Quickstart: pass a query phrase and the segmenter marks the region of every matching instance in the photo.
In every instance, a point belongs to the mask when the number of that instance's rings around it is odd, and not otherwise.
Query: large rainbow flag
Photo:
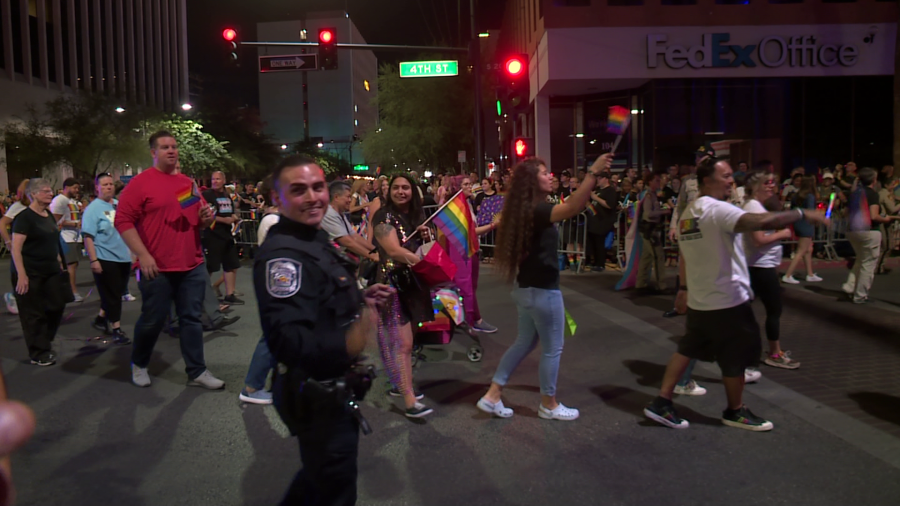
[[[475,231],[475,225],[467,198],[461,190],[432,216],[431,220],[435,223],[439,231],[449,243],[456,247],[464,257],[470,257],[479,250],[479,245]]]

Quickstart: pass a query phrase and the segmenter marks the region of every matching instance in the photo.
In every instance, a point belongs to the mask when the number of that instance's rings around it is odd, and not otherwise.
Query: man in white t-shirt
[[[78,293],[76,283],[76,273],[82,249],[82,240],[80,231],[81,223],[81,211],[78,205],[77,197],[80,187],[78,181],[74,178],[68,178],[64,181],[62,193],[53,198],[49,208],[59,226],[61,238],[66,244],[65,259],[69,275],[72,290],[75,297],[75,303],[83,300],[82,296]]]
[[[827,223],[823,214],[803,209],[771,213],[748,213],[727,202],[733,190],[732,169],[728,163],[710,158],[702,163],[696,172],[701,196],[679,216],[679,248],[684,261],[686,285],[678,288],[687,294],[687,313],[686,334],[679,343],[678,350],[668,363],[659,396],[644,409],[646,417],[669,427],[682,429],[689,427],[688,421],[677,417],[671,400],[675,386],[691,359],[717,362],[722,371],[728,404],[722,416],[724,425],[755,431],[767,431],[773,428],[772,423],[753,414],[742,402],[745,368],[756,365],[761,355],[760,329],[750,306],[753,297],[741,233],[759,230],[778,230],[804,218],[814,223]]]

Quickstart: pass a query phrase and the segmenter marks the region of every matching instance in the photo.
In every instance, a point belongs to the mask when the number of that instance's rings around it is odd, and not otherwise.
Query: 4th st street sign
[[[458,75],[458,61],[420,61],[416,62],[401,62],[399,65],[401,78],[426,77],[454,76]]]
[[[317,54],[303,54],[300,55],[259,56],[259,67],[261,73],[288,71],[306,71],[318,69]]]

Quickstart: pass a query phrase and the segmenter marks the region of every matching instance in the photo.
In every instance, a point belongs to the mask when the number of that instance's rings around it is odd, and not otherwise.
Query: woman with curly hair
[[[565,310],[559,284],[559,265],[557,259],[559,235],[554,224],[575,217],[584,209],[597,182],[597,175],[609,169],[612,157],[607,154],[599,157],[590,168],[583,184],[562,203],[555,205],[547,202],[547,197],[552,191],[552,175],[543,161],[537,158],[526,159],[515,167],[501,215],[496,253],[497,272],[509,282],[516,281],[512,295],[517,307],[518,319],[518,338],[502,357],[488,392],[476,403],[479,409],[490,414],[505,418],[513,416],[513,410],[504,406],[501,397],[503,387],[522,360],[540,343],[541,351],[539,370],[541,401],[538,411],[539,418],[570,421],[578,418],[579,411],[559,403],[556,398],[556,385],[564,335]]]

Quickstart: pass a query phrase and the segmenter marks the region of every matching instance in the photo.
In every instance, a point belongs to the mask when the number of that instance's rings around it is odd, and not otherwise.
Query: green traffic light
[[[502,111],[501,102],[498,100],[497,99],[496,106],[497,110],[497,114],[498,116],[502,116]]]

